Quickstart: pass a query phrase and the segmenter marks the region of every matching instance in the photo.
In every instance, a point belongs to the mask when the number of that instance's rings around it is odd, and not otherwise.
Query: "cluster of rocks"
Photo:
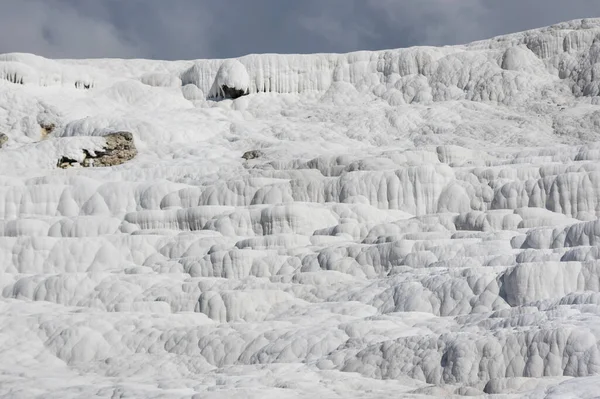
[[[119,165],[134,158],[137,154],[137,150],[134,143],[132,133],[128,132],[116,132],[104,136],[106,143],[103,147],[103,151],[95,151],[93,154],[86,150],[84,150],[85,159],[81,162],[67,157],[62,157],[58,162],[58,167],[63,168],[67,168],[79,164],[84,167],[103,167]]]

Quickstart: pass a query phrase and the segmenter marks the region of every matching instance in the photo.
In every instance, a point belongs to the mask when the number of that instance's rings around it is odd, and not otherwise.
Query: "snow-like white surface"
[[[226,97],[223,91],[224,86],[244,92],[248,92],[249,88],[250,78],[245,66],[240,61],[228,59],[230,60],[224,60],[218,70],[209,94],[211,98],[217,99]],[[202,85],[201,80],[201,74],[196,81]],[[196,70],[193,66],[191,70]],[[201,71],[204,68],[200,68]]]
[[[0,152],[0,396],[14,398],[146,397],[151,398],[376,398],[498,394],[498,398],[592,398],[600,390],[600,22],[592,18],[454,47],[311,55],[249,55],[235,60],[159,61],[137,60],[50,60],[27,54],[0,54],[0,132],[10,137]],[[57,168],[58,158],[76,159],[102,148],[105,133],[132,131],[140,154],[133,160],[114,168]],[[214,101],[222,84],[250,92],[235,100]],[[259,149],[261,157],[245,160],[241,154]]]

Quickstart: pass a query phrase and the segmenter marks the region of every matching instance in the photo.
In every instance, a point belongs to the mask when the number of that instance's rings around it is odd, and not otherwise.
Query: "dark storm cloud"
[[[566,20],[588,17],[600,17],[600,0],[216,0],[4,0],[1,5],[0,20],[0,52],[30,52],[53,58],[112,57],[174,59],[220,58],[267,52],[287,53],[342,52],[364,49],[396,48],[417,45],[437,45],[461,43],[543,26]]]

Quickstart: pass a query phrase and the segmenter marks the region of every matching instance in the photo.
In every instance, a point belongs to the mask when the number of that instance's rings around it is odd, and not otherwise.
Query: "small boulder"
[[[8,136],[6,134],[2,133],[0,133],[0,148],[2,148],[4,144],[8,141]]]
[[[128,132],[115,132],[104,136],[106,143],[101,151],[97,151],[92,153],[87,150],[84,150],[85,157],[81,164],[84,167],[105,167],[119,165],[134,158],[137,154],[137,150],[134,143],[132,133]],[[63,156],[58,162],[58,167],[63,168],[67,168],[73,166],[78,162]]]
[[[94,166],[98,167],[119,165],[134,158],[137,154],[137,150],[134,143],[132,133],[128,132],[116,132],[104,136],[106,140],[106,143],[102,152],[96,152],[94,157],[87,154],[83,164],[90,163],[86,166]]]
[[[260,157],[264,155],[261,151],[257,150],[252,150],[245,152],[242,156],[243,159],[248,160],[255,159]]]

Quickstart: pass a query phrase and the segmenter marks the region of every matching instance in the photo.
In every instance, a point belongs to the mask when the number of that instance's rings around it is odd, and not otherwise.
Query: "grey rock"
[[[2,133],[0,133],[0,148],[2,148],[4,144],[8,141],[8,136],[6,134]]]
[[[248,91],[243,90],[234,88],[234,87],[231,88],[226,85],[222,85],[224,86],[221,86],[221,92],[223,93],[223,97],[227,99],[235,99],[249,94]]]
[[[97,151],[93,154],[84,149],[85,158],[81,164],[84,167],[103,167],[119,165],[134,158],[137,154],[137,150],[134,143],[133,136],[130,132],[116,132],[104,136],[106,143],[101,151]],[[63,168],[67,168],[72,166],[78,162],[63,156],[58,162],[58,167]]]
[[[260,157],[264,155],[261,151],[257,150],[252,150],[245,152],[242,156],[243,159],[248,160],[255,159]]]
[[[103,152],[96,152],[95,157],[90,157],[86,156],[86,158],[93,158],[93,166],[112,166],[121,164],[134,158],[137,154],[137,150],[135,146],[132,133],[128,132],[117,132],[105,135],[106,142]]]

